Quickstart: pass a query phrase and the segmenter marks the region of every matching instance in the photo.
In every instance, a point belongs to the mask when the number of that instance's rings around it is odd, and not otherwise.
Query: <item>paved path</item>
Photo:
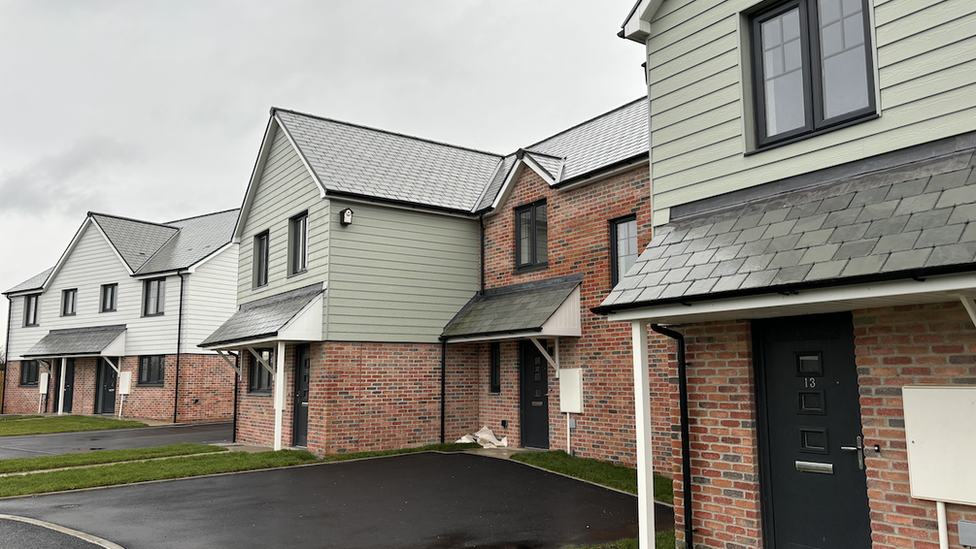
[[[184,442],[203,443],[230,442],[232,438],[232,422],[223,423],[189,424],[149,427],[18,436],[0,437],[0,459],[66,454],[108,449],[125,449],[160,446]]]
[[[292,547],[334,549],[443,549],[467,547],[544,549],[595,543],[637,536],[637,498],[505,460],[472,455],[423,453],[378,459],[136,485],[0,501],[0,513],[19,515],[47,521],[96,535],[129,549],[234,547],[239,548]],[[662,506],[661,519],[671,512]]]

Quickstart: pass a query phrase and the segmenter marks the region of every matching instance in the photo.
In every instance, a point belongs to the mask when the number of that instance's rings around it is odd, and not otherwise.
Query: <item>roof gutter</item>
[[[634,168],[641,165],[649,163],[647,150],[641,153],[605,166],[598,171],[583,174],[557,183],[552,187],[561,190],[566,190],[598,182]]]
[[[471,218],[475,216],[477,212],[440,206],[422,204],[385,198],[368,196],[350,192],[327,190],[325,196],[363,203],[373,203],[381,205],[415,211],[424,211],[437,214],[448,215],[465,218]]]

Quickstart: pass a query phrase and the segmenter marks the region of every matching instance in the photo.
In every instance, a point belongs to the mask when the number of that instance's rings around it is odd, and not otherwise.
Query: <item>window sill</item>
[[[36,383],[22,383],[18,385],[21,387],[38,387],[39,383],[35,382]]]
[[[861,123],[880,118],[880,114],[875,112],[853,118],[844,122],[839,123],[817,130],[799,135],[777,142],[752,148],[743,154],[744,158],[750,156],[789,145],[826,134]]]
[[[62,314],[61,317],[72,317],[76,316],[76,313],[68,313],[66,314]]]
[[[164,316],[164,313],[162,312],[158,313],[150,313],[141,315],[145,318],[146,317],[155,317]]]
[[[520,274],[544,270],[548,268],[548,263],[543,263],[543,264],[527,266],[523,267],[516,267],[514,273],[516,274]]]
[[[109,310],[104,310],[98,311],[101,313],[106,313],[117,312],[117,310],[115,309],[107,309]]]
[[[165,384],[163,383],[137,383],[136,387],[155,388],[164,388]]]
[[[297,277],[304,275],[308,273],[308,272],[307,268],[306,270],[299,271],[297,272],[291,273],[286,277],[289,279]]]
[[[272,391],[250,391],[245,394],[245,396],[266,397],[272,397],[273,395]]]

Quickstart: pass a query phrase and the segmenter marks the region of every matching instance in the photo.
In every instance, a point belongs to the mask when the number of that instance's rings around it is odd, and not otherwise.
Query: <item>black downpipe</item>
[[[684,501],[685,547],[693,549],[693,527],[692,520],[693,514],[690,457],[690,445],[687,379],[684,336],[678,332],[665,328],[655,324],[651,324],[651,329],[657,333],[675,339],[677,346],[678,378],[679,386],[680,420],[680,427],[682,454],[682,470]]]
[[[486,283],[486,277],[485,272],[486,268],[485,257],[485,244],[486,238],[484,222],[484,214],[483,212],[479,214],[480,236],[480,295],[484,295]]]
[[[183,318],[184,296],[184,287],[185,279],[183,273],[176,273],[180,278],[180,297],[178,317],[178,326],[175,373],[174,396],[174,403],[173,424],[177,423],[178,417],[179,388],[182,344],[182,330]]]
[[[240,374],[237,372],[241,366],[240,358],[243,351],[239,351],[235,358],[235,366],[238,366],[235,370],[234,391],[233,413],[232,432],[232,443],[237,443],[237,430],[238,408],[238,395]]]
[[[445,444],[445,434],[446,394],[446,354],[447,342],[442,340],[441,343],[441,403],[440,426],[440,442]]]

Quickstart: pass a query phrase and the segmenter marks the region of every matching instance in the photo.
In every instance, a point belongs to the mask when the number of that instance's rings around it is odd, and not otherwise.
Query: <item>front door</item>
[[[548,375],[548,363],[537,347],[530,341],[520,341],[521,395],[520,399],[521,415],[521,442],[523,447],[542,448],[546,450],[549,446]]]
[[[95,410],[95,414],[114,414],[115,408],[115,402],[117,375],[113,367],[104,359],[100,357],[98,364]]]
[[[73,390],[75,367],[75,359],[70,358],[66,360],[64,371],[64,383],[63,406],[63,413],[72,413],[73,397]],[[55,394],[60,397],[59,387],[56,387]]]
[[[310,345],[299,345],[296,351],[294,419],[293,428],[293,446],[307,446],[307,438],[309,395],[310,365]]]
[[[841,313],[755,321],[757,382],[759,411],[764,536],[769,549],[870,549],[871,543],[868,502],[862,445],[852,317],[850,313]]]

